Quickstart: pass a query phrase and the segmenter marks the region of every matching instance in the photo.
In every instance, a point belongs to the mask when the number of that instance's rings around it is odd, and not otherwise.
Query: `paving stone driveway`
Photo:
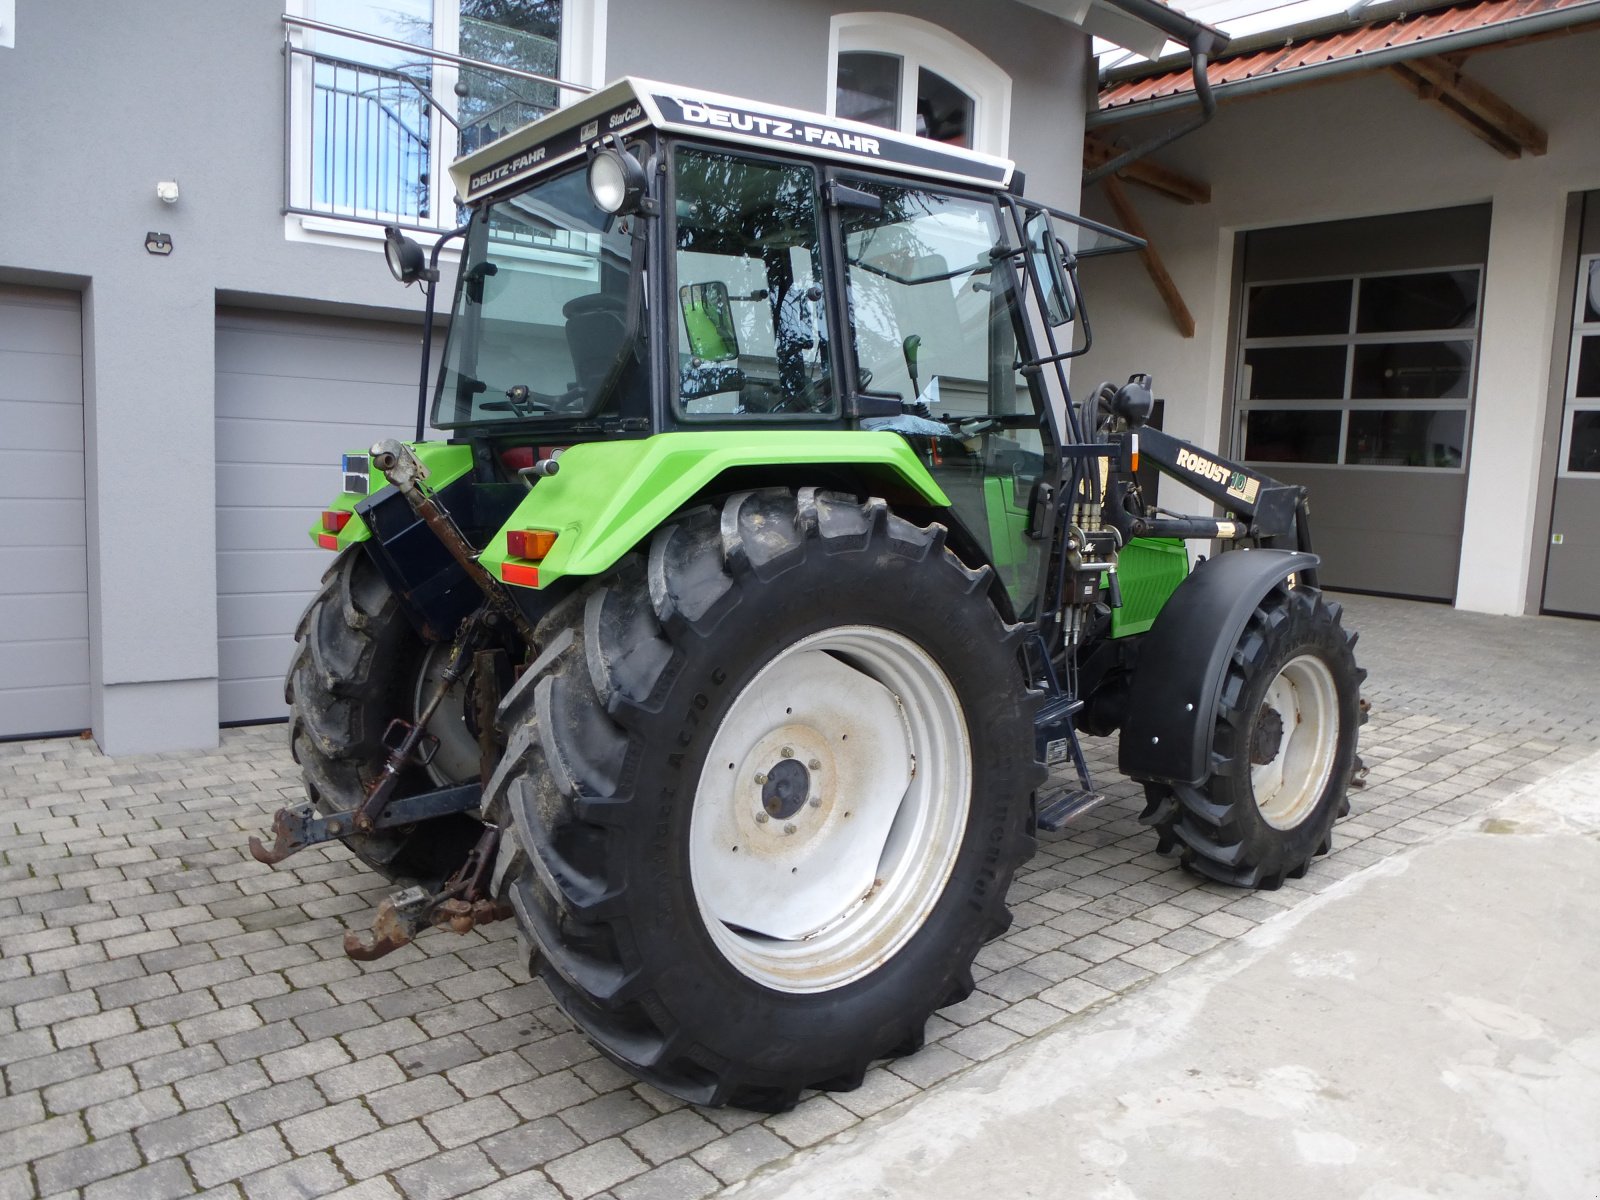
[[[244,845],[300,787],[279,725],[226,731],[217,752],[107,759],[85,740],[0,743],[0,1195],[149,1199],[186,1196],[541,1197],[699,1197],[738,1180],[1241,934],[1348,874],[1477,816],[1493,801],[1594,750],[1600,728],[1600,623],[1477,616],[1434,606],[1352,596],[1346,623],[1359,630],[1374,714],[1362,740],[1371,780],[1335,833],[1335,852],[1276,893],[1246,894],[1195,881],[1155,854],[1135,786],[1114,775],[1110,743],[1092,747],[1113,799],[1068,834],[1048,835],[1011,890],[1016,925],[979,955],[979,992],[933,1019],[922,1052],[871,1072],[857,1092],[811,1096],[780,1117],[688,1107],[632,1080],[595,1054],[531,978],[508,926],[460,936],[437,932],[377,963],[357,964],[342,956],[343,929],[364,926],[387,885],[340,849],[309,849],[274,870],[253,862]]]

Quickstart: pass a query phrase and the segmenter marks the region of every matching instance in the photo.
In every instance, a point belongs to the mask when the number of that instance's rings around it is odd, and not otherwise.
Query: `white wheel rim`
[[[954,688],[933,658],[907,637],[875,626],[842,626],[807,637],[779,653],[735,698],[713,741],[700,776],[690,827],[691,880],[702,921],[721,954],[743,974],[776,990],[803,994],[841,987],[876,970],[917,933],[943,892],[958,854],[969,813],[972,767],[966,721]]]
[[[1309,816],[1324,793],[1333,772],[1337,749],[1339,720],[1336,688],[1331,670],[1320,658],[1303,654],[1287,662],[1269,686],[1251,728],[1251,784],[1256,803],[1265,822],[1278,829],[1293,829]],[[1271,744],[1261,746],[1260,723],[1271,719],[1267,714],[1276,712],[1283,729],[1273,754]],[[1262,764],[1256,760],[1271,752],[1270,760]]]
[[[466,719],[463,681],[458,680],[445,694],[426,727],[426,732],[439,740],[439,746],[425,768],[433,783],[444,786],[476,778],[480,773],[481,750],[476,739],[467,725]],[[451,644],[440,642],[429,645],[414,689],[411,719],[415,721],[439,686],[450,657]]]

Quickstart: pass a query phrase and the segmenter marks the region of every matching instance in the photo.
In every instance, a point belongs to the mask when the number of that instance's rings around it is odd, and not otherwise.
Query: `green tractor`
[[[1212,880],[1273,888],[1326,851],[1355,765],[1361,675],[1339,612],[1319,591],[1303,493],[1152,429],[1149,379],[1069,395],[1064,365],[1090,343],[1077,262],[1138,241],[1026,197],[1012,163],[843,120],[629,78],[478,151],[451,168],[468,218],[438,377],[421,368],[438,440],[394,441],[345,455],[343,491],[311,533],[337,556],[300,624],[286,691],[309,802],[280,811],[263,862],[336,838],[402,885],[347,951],[371,959],[422,932],[514,918],[540,978],[599,1049],[642,1079],[693,1102],[782,1110],[806,1088],[852,1088],[875,1060],[916,1050],[930,1013],[971,993],[973,956],[1008,926],[1007,887],[1036,840],[1100,801],[1077,737],[1120,733],[1120,771],[1143,783],[1158,844]],[[1221,517],[1177,516],[1146,502],[1141,461],[1212,498]],[[432,290],[439,258],[391,229],[390,268]],[[1226,547],[1190,568],[1184,538]]]

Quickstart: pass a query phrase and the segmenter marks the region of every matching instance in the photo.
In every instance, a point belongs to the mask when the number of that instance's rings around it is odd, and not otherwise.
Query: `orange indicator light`
[[[540,529],[512,530],[507,532],[507,552],[510,557],[534,561],[541,560],[548,555],[557,537],[556,532]]]
[[[326,510],[321,515],[322,528],[326,531],[332,533],[339,533],[347,525],[353,514],[346,510]]]

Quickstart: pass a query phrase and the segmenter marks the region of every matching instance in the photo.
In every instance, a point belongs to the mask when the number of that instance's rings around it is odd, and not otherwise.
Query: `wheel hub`
[[[827,990],[871,971],[917,930],[940,894],[959,850],[970,792],[971,756],[961,709],[949,681],[927,653],[901,635],[873,627],[843,626],[809,636],[782,651],[736,696],[708,750],[696,793],[690,835],[690,865],[696,900],[713,941],[735,967],[765,985],[794,993]]]
[[[800,812],[810,798],[811,775],[807,767],[792,757],[781,758],[765,774],[765,782],[761,787],[761,804],[769,817],[780,820],[787,820]]]
[[[1338,754],[1340,719],[1337,690],[1331,668],[1320,658],[1308,652],[1287,661],[1268,686],[1249,740],[1251,788],[1260,814],[1269,825],[1280,830],[1293,829],[1314,813],[1334,772]]]
[[[1253,765],[1262,766],[1270,764],[1277,758],[1283,739],[1285,726],[1282,715],[1270,705],[1263,704],[1258,715],[1251,741],[1250,760]]]

